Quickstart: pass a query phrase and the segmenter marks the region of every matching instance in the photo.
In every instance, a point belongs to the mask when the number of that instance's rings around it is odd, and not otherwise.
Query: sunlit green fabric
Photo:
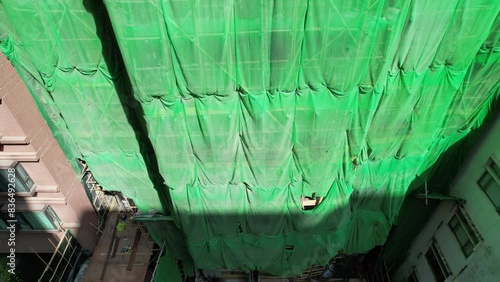
[[[61,143],[68,158],[80,157],[88,163],[96,178],[106,189],[122,191],[144,211],[154,208],[172,214],[181,232],[175,233],[185,245],[197,268],[256,269],[279,275],[296,275],[313,264],[324,264],[340,250],[351,253],[364,252],[384,242],[411,182],[432,167],[442,153],[481,125],[500,92],[500,39],[499,1],[484,0],[350,1],[296,0],[252,1],[216,0],[209,1],[167,0],[132,1],[128,0],[106,0],[102,8],[93,1],[57,1],[3,0],[0,4],[0,29],[7,33],[1,47],[27,84],[57,139]],[[300,196],[324,196],[322,204],[310,211],[300,210]],[[159,225],[150,227],[156,241],[161,242],[169,237]]]

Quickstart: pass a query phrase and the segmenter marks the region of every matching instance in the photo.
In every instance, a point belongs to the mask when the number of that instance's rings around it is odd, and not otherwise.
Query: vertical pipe
[[[140,242],[141,234],[140,228],[137,228],[136,231],[133,247],[131,255],[128,263],[127,270],[130,271],[132,270],[132,265],[135,259],[136,254],[139,247]]]
[[[115,237],[114,243],[113,246],[114,244],[112,251],[111,258],[113,258],[117,255],[116,254],[120,240],[120,238],[119,237]]]
[[[112,237],[112,241],[109,245],[104,264],[103,268],[101,273],[100,280],[103,280],[105,276],[105,274],[109,261],[111,253],[111,248],[113,247],[115,238],[116,236],[117,226],[120,216],[119,214],[115,214],[116,218],[114,225],[113,230],[111,237]]]

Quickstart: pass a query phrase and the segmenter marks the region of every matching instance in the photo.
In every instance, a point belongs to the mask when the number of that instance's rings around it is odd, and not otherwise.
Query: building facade
[[[53,244],[57,244],[66,230],[70,231],[76,238],[83,248],[92,252],[98,239],[98,235],[95,228],[98,220],[78,176],[75,174],[39,112],[30,94],[19,76],[4,55],[0,53],[0,207],[1,211],[0,230],[0,253],[9,253],[8,239],[10,235],[8,229],[8,205],[11,201],[8,191],[9,183],[14,182],[15,190],[15,217],[17,226],[16,237],[16,252],[23,253],[53,253],[55,248]]]
[[[500,148],[500,120],[498,116],[479,143],[477,143],[452,184],[450,194],[460,200],[455,201],[449,200],[442,201],[425,226],[414,240],[405,260],[395,272],[393,277],[393,281],[496,281],[500,275]]]

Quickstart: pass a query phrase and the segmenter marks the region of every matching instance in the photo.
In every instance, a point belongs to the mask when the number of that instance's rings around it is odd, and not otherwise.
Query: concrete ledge
[[[19,161],[36,161],[40,160],[36,152],[0,152],[0,161],[4,160],[9,161],[14,161],[12,160]]]
[[[1,133],[0,135],[0,144],[13,145],[24,145],[29,144],[29,141],[27,140],[27,136],[1,136]]]
[[[0,158],[0,169],[7,169],[13,167],[17,164],[17,161],[11,160],[1,160]]]
[[[56,185],[37,185],[36,190],[37,193],[58,193],[58,186]]]

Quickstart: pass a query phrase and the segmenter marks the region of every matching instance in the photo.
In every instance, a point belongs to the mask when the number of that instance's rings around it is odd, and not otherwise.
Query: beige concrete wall
[[[486,195],[478,186],[477,182],[485,170],[485,163],[491,156],[500,166],[500,117],[491,126],[481,140],[472,151],[452,184],[451,195],[467,200],[463,208],[468,215],[471,221],[483,239],[475,246],[471,255],[467,259],[462,252],[460,246],[448,224],[456,207],[456,203],[452,201],[443,201],[435,211],[425,226],[414,241],[408,255],[393,277],[394,281],[403,281],[414,267],[421,281],[433,282],[435,279],[425,258],[425,253],[434,237],[452,274],[446,281],[499,281],[500,273],[500,216]]]

